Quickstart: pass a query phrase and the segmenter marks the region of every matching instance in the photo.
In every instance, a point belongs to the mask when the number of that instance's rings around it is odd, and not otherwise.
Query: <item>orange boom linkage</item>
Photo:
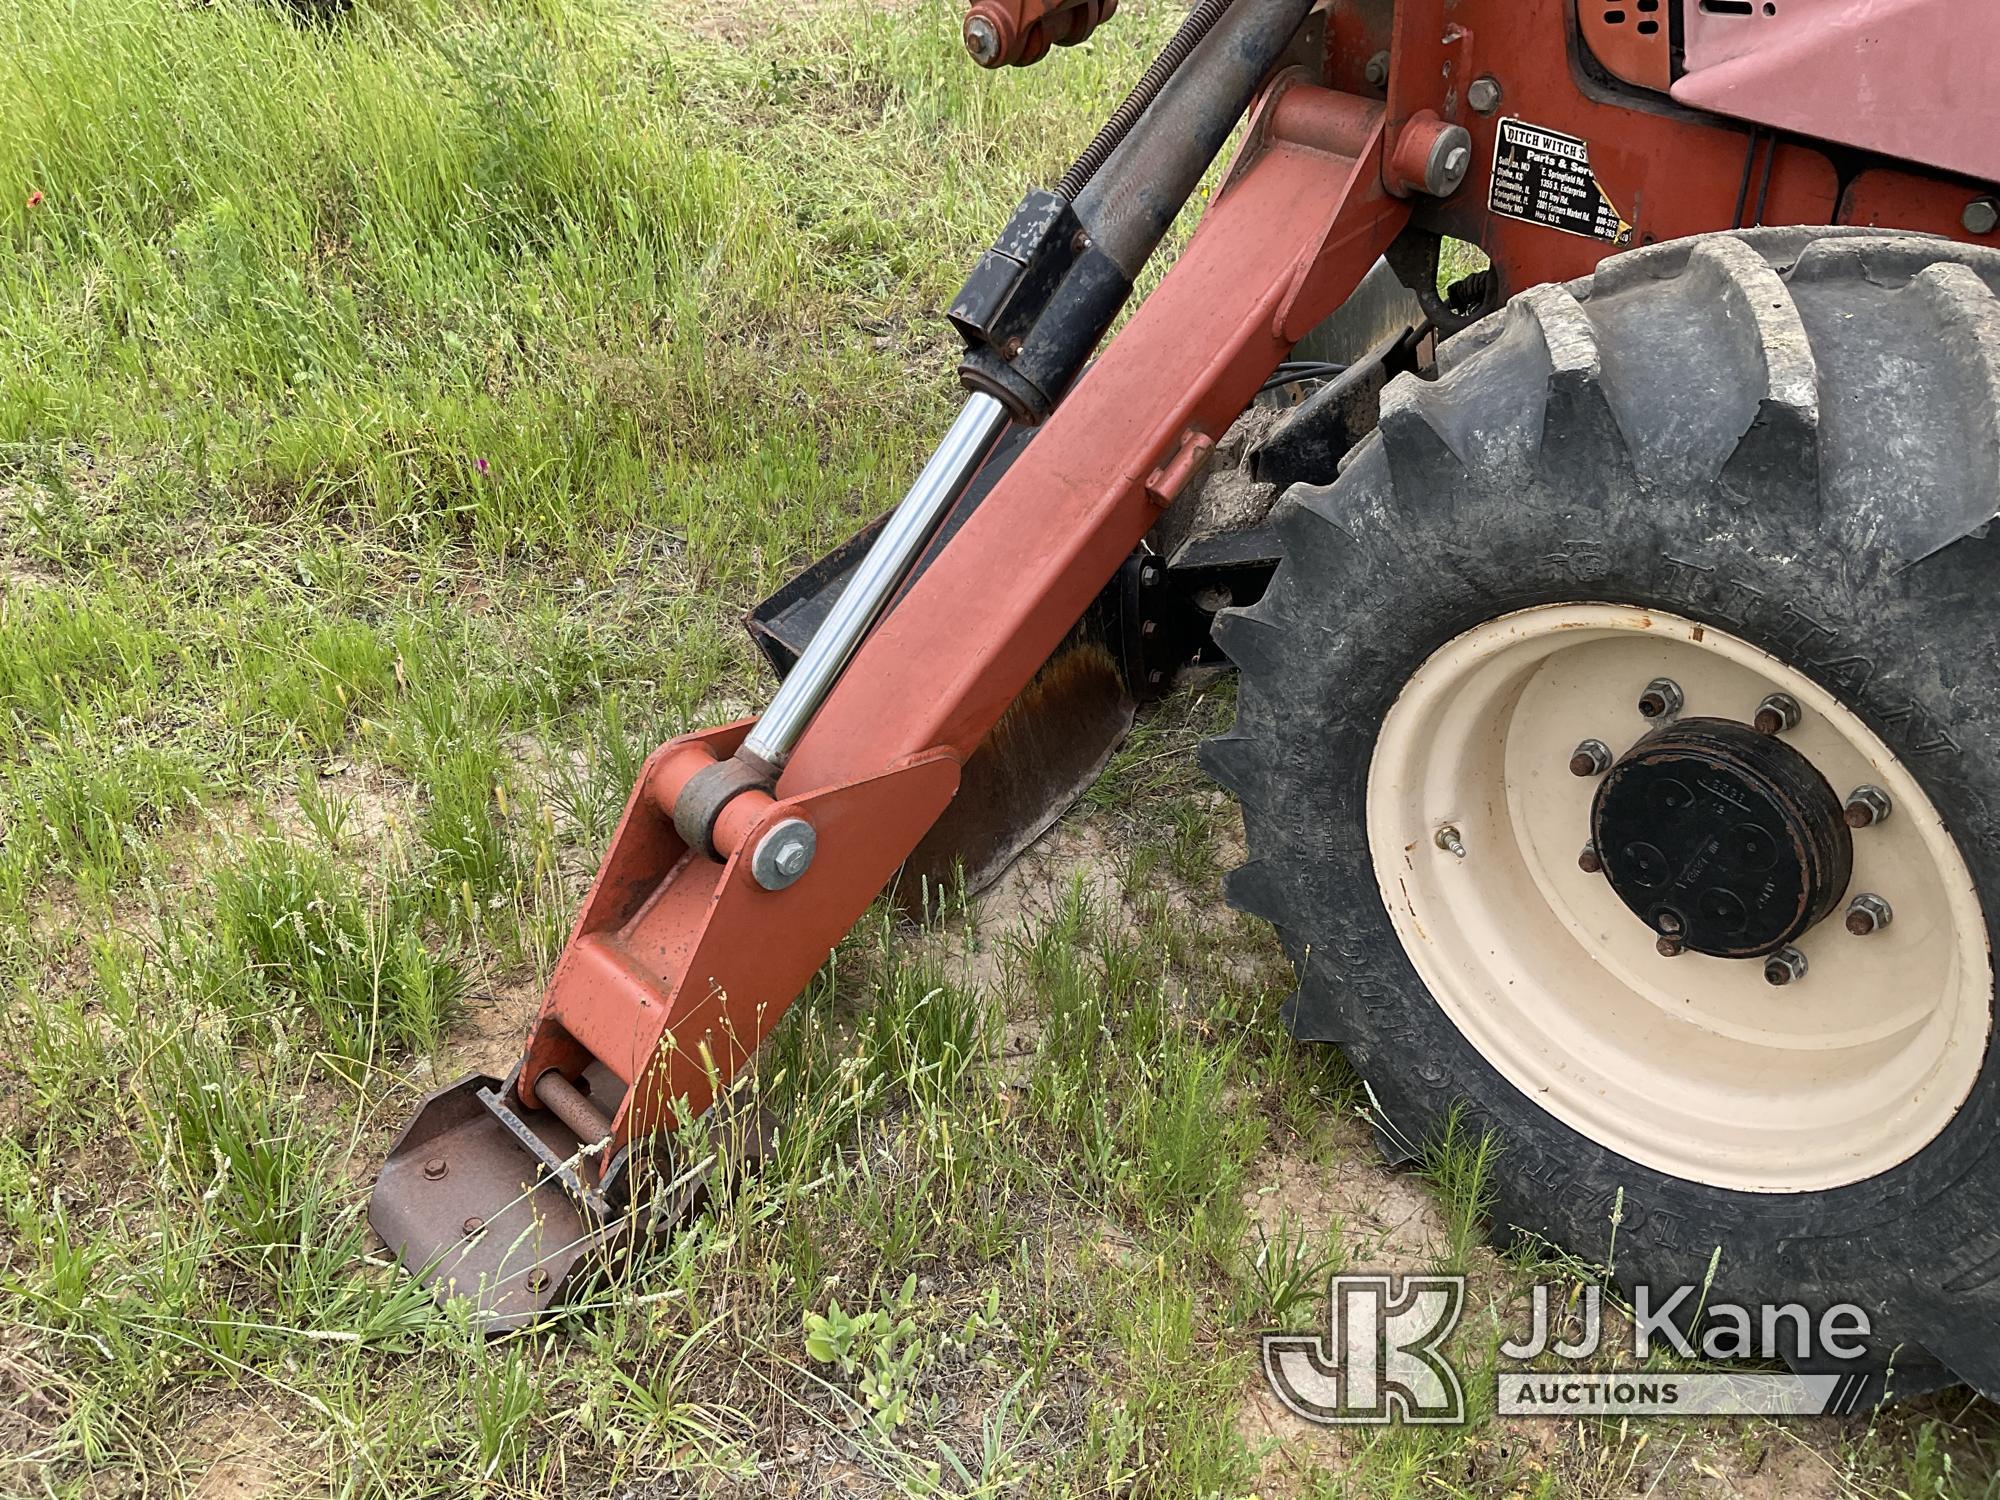
[[[1855,213],[1963,235],[1968,189],[1945,171],[1889,164],[1688,110],[1642,90],[1666,65],[1653,38],[1617,37],[1630,82],[1584,59],[1565,0],[1206,0],[1058,191],[1031,193],[951,310],[966,343],[967,406],[907,498],[880,531],[763,717],[681,737],[655,751],[641,774],[516,1067],[506,1079],[468,1078],[429,1098],[393,1148],[371,1200],[371,1220],[396,1252],[441,1288],[474,1298],[489,1328],[514,1327],[557,1299],[569,1271],[651,1201],[677,1124],[707,1112],[831,951],[952,801],[974,753],[1300,339],[1343,303],[1385,253],[1447,332],[1523,285],[1582,274],[1619,246],[1747,222],[1830,223]],[[1496,196],[1491,173],[1513,115],[1582,142],[1609,221],[1561,234]],[[1110,16],[1114,1],[977,0],[966,22],[967,49],[985,66],[1030,62]],[[1114,340],[1096,350],[1145,261],[1247,112],[1235,158],[1189,245]],[[1470,301],[1438,302],[1436,248],[1444,234],[1482,243],[1495,263]],[[944,541],[938,527],[1010,426],[1035,435]]]

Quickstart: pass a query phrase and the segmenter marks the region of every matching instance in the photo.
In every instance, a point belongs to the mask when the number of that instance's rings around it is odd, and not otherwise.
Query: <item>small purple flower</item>
[[[483,477],[489,473],[490,467],[488,460],[482,456],[475,459],[475,467],[478,474]]]

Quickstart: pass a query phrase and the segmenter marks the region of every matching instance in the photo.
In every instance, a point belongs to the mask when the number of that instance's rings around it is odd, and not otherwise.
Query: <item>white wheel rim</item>
[[[1491,621],[1442,646],[1415,674],[1383,721],[1366,792],[1369,844],[1383,900],[1412,964],[1452,1023],[1502,1076],[1547,1112],[1620,1155],[1683,1179],[1756,1192],[1801,1192],[1857,1182],[1904,1161],[1938,1135],[1967,1096],[1985,1055],[1994,982],[1984,916],[1969,870],[1928,797],[1882,741],[1828,692],[1756,646],[1663,612],[1600,604],[1540,606]],[[1801,982],[1773,988],[1759,962],[1657,953],[1655,935],[1619,899],[1604,876],[1580,869],[1597,779],[1574,776],[1567,762],[1581,741],[1599,738],[1618,756],[1652,726],[1636,710],[1641,689],[1654,677],[1672,677],[1686,693],[1682,713],[1748,721],[1767,693],[1790,693],[1804,713],[1785,740],[1809,757],[1839,794],[1870,783],[1890,793],[1892,816],[1854,835],[1854,876],[1834,915],[1796,941],[1810,966]],[[1880,893],[1895,912],[1890,926],[1862,938],[1847,932],[1839,914],[1856,892]],[[1439,844],[1444,829],[1455,830],[1463,857]]]

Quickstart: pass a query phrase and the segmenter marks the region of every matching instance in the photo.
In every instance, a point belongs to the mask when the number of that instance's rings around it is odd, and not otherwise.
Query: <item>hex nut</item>
[[[776,891],[787,888],[805,874],[810,867],[816,852],[816,832],[804,818],[785,818],[763,835],[752,854],[751,871],[756,883],[765,890]]]
[[[1428,156],[1424,176],[1424,191],[1431,196],[1444,197],[1453,193],[1463,184],[1471,163],[1471,142],[1469,134],[1462,126],[1450,125],[1439,131]]]
[[[1446,824],[1439,829],[1433,840],[1438,848],[1460,859],[1466,858],[1467,851],[1459,831],[1454,825]]]
[[[991,66],[999,59],[1001,51],[1001,40],[997,29],[987,16],[973,15],[967,19],[963,31],[963,41],[969,55],[981,66]]]
[[[1671,679],[1663,677],[1650,681],[1643,690],[1638,701],[1638,710],[1643,717],[1650,719],[1668,718],[1678,714],[1684,705],[1684,695],[1679,685]]]
[[[1893,805],[1887,793],[1879,787],[1872,785],[1862,785],[1849,794],[1843,806],[1843,819],[1848,827],[1856,830],[1868,828],[1884,822],[1892,815]]]
[[[1856,896],[1850,903],[1845,916],[1845,929],[1854,936],[1868,936],[1889,926],[1893,920],[1893,910],[1887,901],[1875,893],[1865,892]]]
[[[1503,97],[1503,92],[1497,80],[1490,75],[1482,75],[1468,86],[1466,98],[1469,106],[1480,115],[1489,115],[1499,107]]]
[[[1578,857],[1578,866],[1585,874],[1600,874],[1603,869],[1602,860],[1594,844],[1585,844]]]
[[[1569,762],[1569,768],[1572,774],[1580,778],[1600,776],[1607,772],[1613,764],[1614,758],[1610,749],[1603,741],[1593,738],[1582,741],[1576,748]]]
[[[1789,945],[1768,956],[1765,963],[1764,976],[1768,984],[1781,987],[1799,981],[1805,976],[1808,967],[1806,957],[1796,948]]]
[[[1786,693],[1772,693],[1762,700],[1757,709],[1753,721],[1753,727],[1761,734],[1772,736],[1796,728],[1801,719],[1802,711],[1796,699]]]

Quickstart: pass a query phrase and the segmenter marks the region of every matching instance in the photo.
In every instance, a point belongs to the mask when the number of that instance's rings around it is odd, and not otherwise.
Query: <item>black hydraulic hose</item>
[[[1234,0],[1200,0],[1168,43],[1057,184],[1056,194],[1073,203],[1201,40],[1230,7]]]

